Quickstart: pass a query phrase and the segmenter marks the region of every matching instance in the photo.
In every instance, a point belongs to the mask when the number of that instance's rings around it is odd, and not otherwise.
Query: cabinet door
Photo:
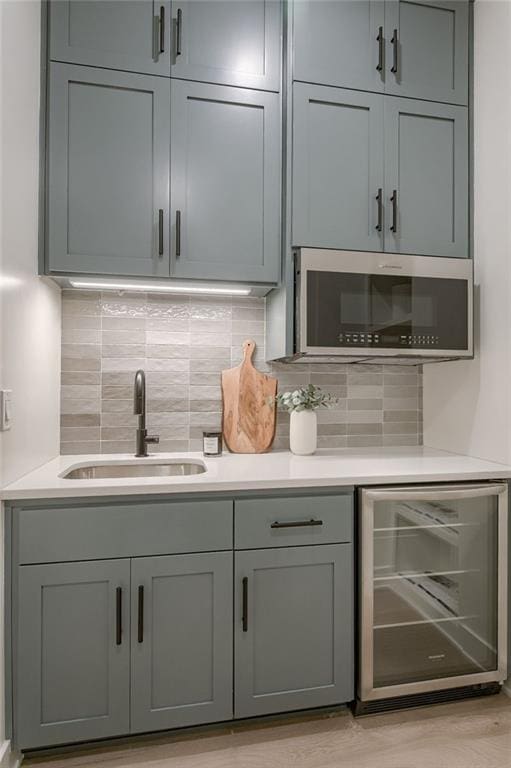
[[[232,552],[135,559],[132,563],[132,731],[139,732],[171,728],[232,718]]]
[[[103,738],[129,733],[129,610],[130,560],[103,561],[25,566],[19,568],[18,610],[15,647],[16,670],[15,677],[15,737],[18,748],[26,749],[77,741]]]
[[[377,194],[383,187],[383,96],[320,86],[295,83],[294,90],[292,241],[294,246],[303,246],[378,251],[383,249],[383,203],[378,204]]]
[[[468,101],[468,68],[469,10],[468,0],[385,0],[386,57],[386,92],[402,96],[466,105]]]
[[[170,274],[178,277],[269,282],[277,282],[279,275],[280,251],[280,143],[278,94],[190,82],[172,80],[172,243],[173,259]]]
[[[48,261],[50,271],[119,275],[169,275],[168,229],[169,185],[170,80],[160,78],[52,63],[50,71],[49,136],[49,160]]]
[[[236,552],[235,578],[235,717],[243,717],[347,702],[354,698],[353,613],[353,569],[351,544],[317,546]]]
[[[468,257],[468,215],[469,201],[468,178],[468,115],[467,108],[389,97],[385,103],[386,177],[386,192],[388,211],[385,233],[385,251],[451,257]],[[398,199],[391,202],[395,190]]]
[[[82,0],[51,0],[49,21],[50,39],[50,59],[58,61],[144,73],[170,76],[170,57],[171,25],[169,0]]]
[[[385,74],[384,57],[384,3],[376,0],[300,0],[293,3],[293,79],[307,82],[375,91],[383,91]]]
[[[276,91],[280,90],[280,60],[281,4],[278,0],[245,0],[238,2],[215,0],[183,0],[173,3],[174,26],[176,31],[172,65],[172,77],[192,80]]]

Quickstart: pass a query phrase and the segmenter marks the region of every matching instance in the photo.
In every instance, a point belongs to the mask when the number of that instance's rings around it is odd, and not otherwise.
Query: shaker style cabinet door
[[[172,155],[171,196],[172,206],[171,229],[172,252],[171,275],[176,277],[264,282],[277,282],[279,277],[280,251],[280,115],[278,94],[177,80],[172,80],[172,116],[171,151]]]
[[[136,72],[170,76],[171,16],[171,3],[167,0],[49,0],[49,35],[50,59],[64,62]]]
[[[169,276],[168,214],[169,210],[170,79],[52,63],[50,68],[49,107],[47,260],[50,273],[85,273],[128,276]]]
[[[468,101],[468,74],[469,0],[385,0],[386,73],[386,93],[435,101],[466,105]]]
[[[372,91],[383,91],[385,73],[384,50],[384,3],[376,0],[297,0],[293,4],[293,78],[300,81]]]
[[[149,731],[223,720],[232,718],[232,552],[210,553],[133,559],[132,564],[132,627],[131,732]]]
[[[468,257],[468,222],[469,200],[468,175],[468,117],[467,108],[412,100],[388,97],[385,104],[385,176],[386,204],[388,208],[385,230],[385,250],[391,252],[450,257]]]
[[[199,81],[276,91],[280,90],[281,3],[277,0],[182,0],[172,4],[174,35],[174,44],[171,73],[173,77]]]
[[[235,717],[246,717],[346,702],[354,698],[353,605],[353,568],[351,544],[243,551],[235,553]]]
[[[129,711],[130,619],[129,612],[130,560],[101,561],[27,566],[20,567],[15,652],[15,736],[17,748],[27,749],[115,736],[129,732]]]
[[[383,249],[384,212],[383,197],[383,96],[329,87],[294,83],[293,167],[292,174],[292,242],[294,246],[301,246],[376,251]]]

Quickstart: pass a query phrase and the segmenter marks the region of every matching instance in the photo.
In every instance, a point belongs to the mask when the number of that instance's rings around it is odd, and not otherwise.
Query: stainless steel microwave
[[[473,357],[473,265],[471,259],[447,258],[302,248],[295,253],[295,361],[307,358],[320,362],[368,362],[397,362],[406,364]]]

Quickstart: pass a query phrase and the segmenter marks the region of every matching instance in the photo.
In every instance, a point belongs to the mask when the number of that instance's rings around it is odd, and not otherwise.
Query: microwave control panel
[[[338,339],[341,345],[396,347],[400,346],[409,348],[424,347],[438,347],[440,344],[440,337],[435,335],[397,334],[350,332],[339,334]]]

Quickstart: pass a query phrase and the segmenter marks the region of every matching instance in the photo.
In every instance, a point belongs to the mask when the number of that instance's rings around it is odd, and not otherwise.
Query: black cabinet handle
[[[164,213],[163,209],[159,209],[158,216],[158,253],[161,257],[164,252]]]
[[[305,521],[298,521],[280,522],[276,521],[269,526],[273,529],[290,528],[302,527],[323,526],[323,520],[310,519]]]
[[[181,55],[182,51],[182,11],[180,8],[177,10],[176,25],[176,36],[175,57]]]
[[[390,200],[392,204],[392,223],[390,229],[395,235],[397,232],[397,217],[398,197],[398,193],[396,189],[394,189]]]
[[[399,44],[398,35],[398,30],[394,28],[393,33],[393,37],[391,38],[391,42],[393,46],[393,64],[391,68],[391,72],[395,74],[397,78],[398,72],[398,42]]]
[[[144,586],[140,585],[138,588],[138,643],[143,643],[144,637]]]
[[[378,209],[378,214],[377,223],[375,228],[378,232],[382,232],[383,218],[383,201],[382,188],[379,188],[375,200],[376,198]]]
[[[383,31],[383,27],[380,25],[376,39],[378,43],[378,63],[375,69],[380,73],[383,69],[384,42]]]
[[[242,582],[242,631],[247,633],[248,629],[248,577],[243,577]]]
[[[159,28],[159,50],[160,54],[164,53],[165,49],[165,8],[163,5],[160,7]]]
[[[181,254],[181,210],[176,210],[175,227],[175,241],[176,245],[175,248],[176,257],[179,257]]]
[[[117,586],[116,591],[116,645],[121,645],[122,641],[122,588]]]

